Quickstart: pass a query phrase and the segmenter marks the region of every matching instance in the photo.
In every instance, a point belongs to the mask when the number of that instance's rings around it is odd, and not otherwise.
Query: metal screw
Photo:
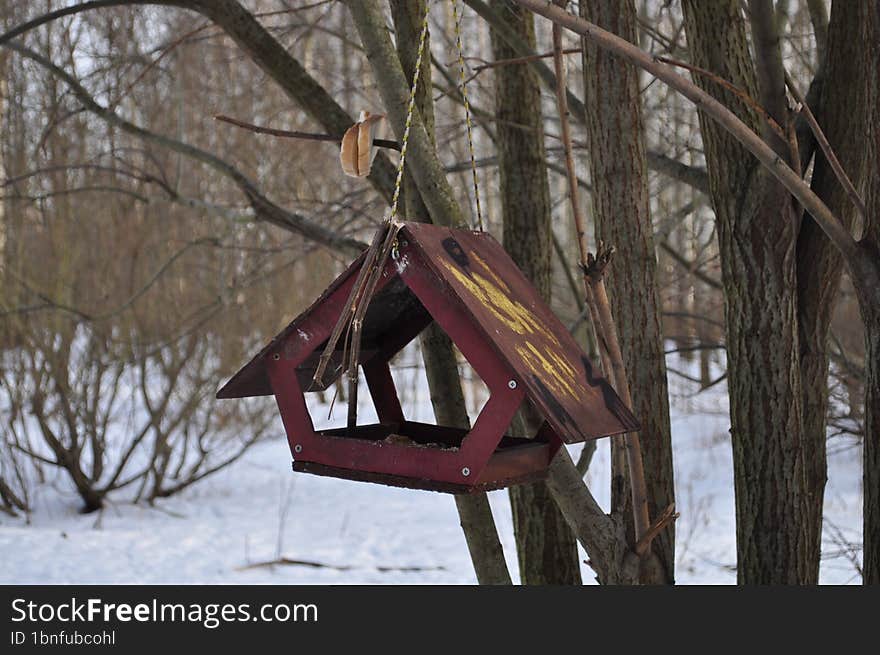
[[[300,444],[296,444],[294,447],[294,452],[297,453],[297,454],[302,452],[302,447]]]
[[[514,380],[510,380],[508,383],[508,387],[511,389],[515,389],[517,386],[517,382]]]
[[[273,360],[278,361],[280,360],[280,354],[278,353],[274,353],[272,356]]]
[[[463,467],[461,473],[462,471],[462,475],[466,477],[470,475],[470,469],[467,467]]]

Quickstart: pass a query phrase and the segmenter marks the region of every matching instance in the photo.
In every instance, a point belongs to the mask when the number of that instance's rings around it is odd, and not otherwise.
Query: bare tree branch
[[[341,136],[355,121],[304,68],[247,10],[234,0],[94,0],[42,15],[0,36],[0,45],[4,45],[12,39],[33,29],[61,17],[103,7],[155,5],[176,7],[195,11],[210,19],[235,41],[239,47],[301,107],[329,133]],[[373,164],[369,178],[378,191],[390,202],[396,171],[389,159],[380,152]]]
[[[786,85],[800,106],[800,111],[837,178],[864,219],[868,219],[867,208],[844,169],[839,159],[834,152],[823,131],[807,103],[806,99],[798,90],[794,80],[786,73]]]
[[[664,239],[659,242],[659,247],[665,251],[672,259],[691,274],[711,288],[721,290],[722,286],[720,282],[714,278],[702,272],[695,262],[689,260],[676,250]]]
[[[156,143],[205,164],[233,180],[249,200],[258,219],[299,234],[338,251],[357,254],[365,247],[362,242],[339,234],[301,215],[285,210],[265,197],[255,184],[235,167],[214,155],[184,142],[151,132],[122,118],[113,111],[100,105],[74,77],[35,51],[13,42],[6,42],[6,47],[36,62],[67,84],[77,99],[88,110],[108,123],[138,138]]]
[[[547,2],[539,0],[515,0],[516,2],[581,35],[655,76],[692,101],[704,112],[729,132],[767,168],[811,214],[829,238],[844,255],[849,268],[857,267],[858,271],[871,269],[875,263],[867,261],[868,253],[862,250],[837,218],[814,192],[805,184],[800,175],[790,168],[758,135],[753,132],[726,107],[694,84],[678,74],[669,66],[661,63],[628,42]]]
[[[298,131],[285,130],[257,125],[227,116],[223,115],[215,115],[213,119],[223,122],[228,123],[252,132],[286,138],[337,143],[341,142],[340,138],[332,135],[309,133]],[[378,147],[382,147],[400,151],[400,145],[395,141],[383,139],[374,139],[373,144]]]
[[[556,77],[552,69],[537,57],[529,45],[499,17],[497,11],[482,0],[464,0],[466,4],[495,29],[503,40],[522,57],[527,59],[543,83],[551,93],[555,93],[556,85]],[[708,195],[708,179],[704,169],[690,166],[676,161],[661,153],[648,151],[648,164],[651,169],[671,177]],[[586,109],[584,104],[571,90],[566,89],[566,100],[573,120],[580,125],[586,125]]]
[[[709,194],[709,185],[707,171],[703,168],[684,164],[666,155],[648,150],[646,154],[648,164],[651,169],[687,185],[707,195]]]

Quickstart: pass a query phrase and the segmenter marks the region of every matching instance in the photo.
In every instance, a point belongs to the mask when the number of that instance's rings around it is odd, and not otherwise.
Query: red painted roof
[[[638,429],[638,422],[606,381],[594,371],[589,360],[566,329],[496,240],[490,234],[407,222],[400,232],[400,240],[418,252],[408,265],[423,262],[450,292],[450,299],[457,299],[499,356],[516,374],[525,386],[528,398],[565,442],[571,443]],[[361,265],[358,258],[307,311],[295,320],[219,391],[218,398],[272,394],[265,370],[264,359],[278,343],[288,338],[302,320]],[[382,329],[393,330],[406,316],[389,316],[387,312],[371,312]],[[369,313],[364,322],[365,334],[370,328]]]

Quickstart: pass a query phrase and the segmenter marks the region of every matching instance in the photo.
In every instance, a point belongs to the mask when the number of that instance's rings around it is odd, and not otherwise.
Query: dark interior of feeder
[[[364,319],[362,330],[360,363],[363,364],[379,353],[386,353],[391,356],[399,351],[411,341],[433,321],[427,310],[400,278],[398,276],[372,298]],[[313,376],[326,343],[322,343],[297,370],[300,383],[306,391],[324,391],[340,377],[343,371],[343,358],[345,354],[345,341],[341,338],[325,372],[322,386],[313,384]]]
[[[406,421],[399,424],[376,424],[357,426],[351,431],[347,426],[319,431],[322,435],[359,439],[370,441],[377,441],[415,447],[458,450],[468,430]],[[504,436],[495,451],[527,446],[531,446],[549,442],[542,429],[533,439],[520,438]]]
[[[401,279],[396,278],[372,299],[364,320],[359,362],[363,364],[379,354],[390,358],[418,336],[433,320],[427,310]],[[358,425],[352,429],[341,427],[320,430],[321,434],[333,436],[385,442],[424,448],[458,449],[468,431],[463,429],[404,420],[404,423]],[[300,381],[306,391],[323,392],[338,381],[343,372],[345,348],[344,340],[340,340],[325,374],[323,384],[319,386],[312,383],[312,377],[325,344],[321,344],[298,369]],[[498,446],[499,450],[538,444],[549,441],[540,430],[533,440],[505,436]],[[361,383],[358,394],[368,394],[365,385]],[[337,400],[342,406],[341,414],[345,415],[345,401]],[[474,378],[479,379],[474,370]]]

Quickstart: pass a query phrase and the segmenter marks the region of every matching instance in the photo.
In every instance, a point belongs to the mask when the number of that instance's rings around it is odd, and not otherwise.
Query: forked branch
[[[618,336],[604,282],[604,271],[614,252],[613,248],[600,247],[596,254],[589,252],[585,228],[586,222],[580,202],[568,114],[566,73],[562,44],[562,27],[553,24],[553,44],[556,85],[556,96],[569,190],[569,196],[575,223],[584,281],[585,296],[596,332],[605,375],[612,376],[615,389],[629,408],[633,405]],[[650,526],[646,483],[638,433],[632,432],[623,437],[625,441],[626,463],[629,468],[636,542],[646,539],[649,546],[651,538],[646,536]]]

